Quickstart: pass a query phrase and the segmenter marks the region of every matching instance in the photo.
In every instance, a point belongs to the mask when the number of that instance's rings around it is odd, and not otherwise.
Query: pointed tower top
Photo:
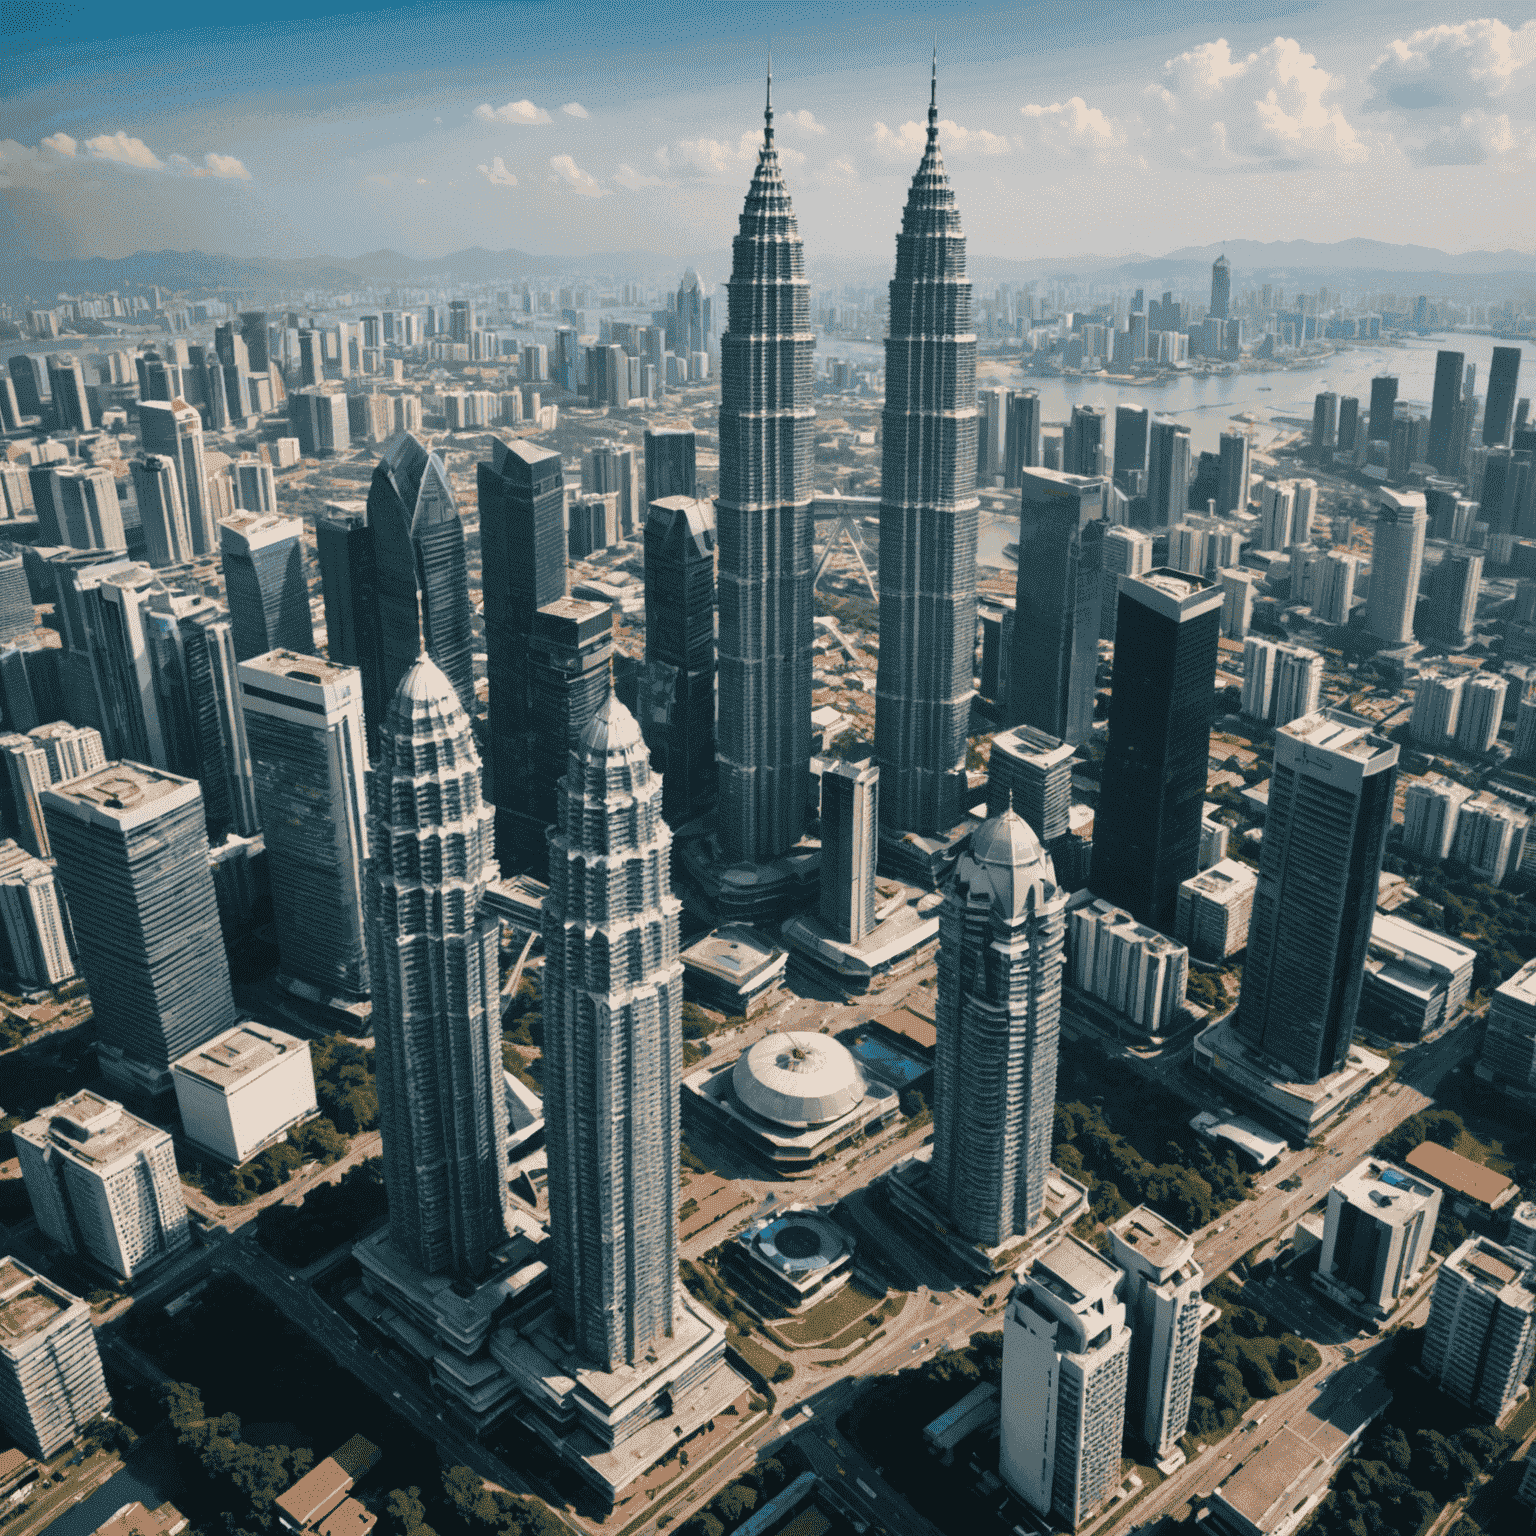
[[[773,114],[771,97],[772,87],[771,49],[768,56],[765,113],[765,147],[773,147]]]
[[[933,54],[930,102],[928,113],[928,141],[930,145],[937,143],[938,125],[936,100],[937,64],[937,43],[935,39]]]

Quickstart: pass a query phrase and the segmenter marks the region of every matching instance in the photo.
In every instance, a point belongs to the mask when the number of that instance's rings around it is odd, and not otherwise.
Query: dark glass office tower
[[[676,1229],[679,1187],[683,972],[679,957],[679,902],[670,889],[670,831],[661,813],[661,789],[634,718],[611,694],[573,745],[559,789],[559,821],[550,838],[550,889],[543,908],[545,1100],[552,1280],[555,1298],[584,1361],[606,1372],[638,1364],[673,1333],[677,1285]]]
[[[384,690],[383,633],[373,532],[363,505],[331,504],[316,522],[316,545],[321,578],[329,660],[359,669],[370,758],[374,753],[390,697]]]
[[[1108,740],[1095,823],[1090,886],[1097,895],[1130,911],[1137,920],[1171,933],[1180,883],[1198,873],[1200,833],[1215,696],[1214,683],[1222,604],[1222,590],[1203,578],[1160,567],[1141,576],[1120,578]]]
[[[430,453],[410,434],[402,432],[388,441],[375,471],[368,498],[368,523],[373,532],[381,638],[379,687],[389,698],[423,649],[451,680],[467,713],[474,710],[471,611],[468,590],[464,531],[440,456]],[[358,664],[366,671],[370,663],[361,657]]]
[[[202,799],[197,782],[132,762],[117,762],[43,791],[41,798],[50,845],[71,917],[80,961],[94,1007],[101,1070],[113,1084],[133,1092],[156,1094],[170,1090],[170,1063],[235,1023],[235,1010],[211,873]]]
[[[1004,484],[1015,489],[1021,482],[1023,470],[1041,464],[1041,439],[1042,423],[1039,391],[1027,390],[1011,393],[1006,404]]]
[[[222,565],[231,622],[238,659],[247,660],[279,647],[311,655],[315,651],[307,581],[303,566],[303,524],[301,519],[239,510],[220,523]]]
[[[1274,768],[1244,970],[1238,1029],[1243,1040],[1290,1078],[1311,1083],[1341,1068],[1347,1060],[1362,986],[1385,843],[1392,817],[1398,746],[1350,715],[1330,710],[1298,719],[1276,732]]]
[[[663,779],[663,814],[674,829],[705,812],[715,795],[715,512],[708,501],[674,495],[652,501],[645,527],[646,662],[641,719],[654,766]]]
[[[814,341],[803,250],[774,145],[770,95],[762,149],[733,244],[727,328],[720,338],[722,387],[719,440],[721,489],[717,501],[719,588],[718,834],[723,854],[730,861],[768,862],[792,848],[803,828],[811,735],[812,650]]]
[[[1229,312],[1231,281],[1231,271],[1229,262],[1223,253],[1213,264],[1212,269],[1210,306],[1207,314],[1213,318],[1227,319]]]
[[[473,1281],[484,1272],[491,1249],[503,1240],[507,1121],[502,1076],[497,920],[480,909],[485,886],[498,875],[491,851],[493,813],[481,796],[480,763],[469,721],[452,684],[435,663],[423,656],[401,679],[380,733],[379,756],[369,777],[365,906],[384,1176],[389,1205],[391,1242],[420,1271]]]
[[[696,434],[690,429],[648,429],[644,434],[645,494],[646,506],[660,499],[670,497],[696,497]]]
[[[1377,376],[1372,379],[1369,415],[1369,441],[1390,442],[1398,390],[1398,379],[1394,376]]]
[[[1075,746],[1088,739],[1092,729],[1100,618],[1105,480],[1034,468],[1023,474],[1016,602],[1009,681],[1009,724],[1025,724]]]
[[[509,814],[526,809],[530,768],[529,637],[537,610],[566,596],[565,494],[560,454],[525,440],[494,444],[492,461],[477,466],[488,686],[488,748],[491,798],[497,807],[497,856],[509,864],[514,857]]]
[[[1122,406],[1116,407],[1113,452],[1113,467],[1116,475],[1147,470],[1150,435],[1150,412],[1146,407]]]
[[[899,233],[887,339],[880,524],[880,654],[877,683],[875,745],[882,776],[879,808],[882,824],[899,832],[947,833],[965,813],[967,728],[973,687],[977,547],[975,338],[960,216],[939,149],[935,80],[928,110],[927,148],[912,181]]]
[[[1455,433],[1457,409],[1462,400],[1465,359],[1463,353],[1442,350],[1437,353],[1429,429],[1428,462],[1449,473],[1459,467],[1459,448]]]
[[[1485,404],[1482,441],[1486,445],[1509,443],[1514,416],[1522,353],[1519,347],[1494,347],[1493,351]]]

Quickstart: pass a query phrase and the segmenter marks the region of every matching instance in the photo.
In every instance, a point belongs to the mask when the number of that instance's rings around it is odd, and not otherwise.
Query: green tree
[[[713,1510],[727,1526],[733,1527],[741,1522],[756,1507],[757,1497],[753,1489],[739,1482],[733,1482],[717,1496],[712,1505]]]

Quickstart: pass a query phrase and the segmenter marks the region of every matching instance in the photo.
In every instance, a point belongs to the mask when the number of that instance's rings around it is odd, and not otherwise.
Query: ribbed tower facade
[[[793,847],[802,830],[811,736],[813,565],[812,465],[814,337],[801,241],[774,145],[770,95],[762,150],[733,244],[733,265],[728,287],[728,328],[721,336],[720,493],[717,502],[719,589],[718,830],[723,853],[729,861],[767,862]]]
[[[876,754],[881,766],[880,816],[885,825],[900,831],[943,832],[954,826],[964,813],[966,735],[973,685],[977,549],[975,336],[971,329],[971,289],[965,272],[965,237],[939,149],[935,85],[929,108],[927,149],[912,182],[897,243],[896,274],[890,285],[880,524],[880,654],[877,685]]]
[[[958,862],[940,914],[934,1095],[934,1146],[929,1192],[931,1202],[968,1241],[994,1247],[1029,1230],[1042,1213],[1053,1131],[1067,894],[1057,885],[1053,863],[1023,819],[1010,809],[979,827]]]
[[[499,874],[492,856],[493,812],[481,794],[481,767],[468,719],[450,680],[436,664],[422,655],[401,680],[385,716],[369,787],[366,911],[384,1171],[392,1242],[420,1271],[471,1280],[483,1274],[490,1249],[505,1238],[503,1214],[507,1127],[502,1071],[497,922],[480,911],[485,886]]]
[[[611,695],[580,738],[560,787],[558,824],[550,833],[549,891],[543,906],[545,1105],[553,1288],[582,1357],[607,1372],[641,1361],[651,1345],[673,1332],[677,1267],[676,1222],[679,1183],[682,969],[679,957],[679,902],[670,891],[671,832],[662,815],[662,789],[633,716]]]

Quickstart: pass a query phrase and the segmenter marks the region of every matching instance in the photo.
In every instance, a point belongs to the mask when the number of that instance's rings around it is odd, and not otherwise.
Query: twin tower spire
[[[767,865],[791,851],[804,829],[812,708],[814,343],[803,248],[774,147],[770,60],[765,102],[763,147],[734,240],[727,326],[721,337],[719,568],[718,838],[727,864]],[[925,153],[915,174],[901,224],[890,301],[880,525],[880,630],[875,753],[880,766],[879,820],[890,833],[946,834],[963,819],[976,612],[976,346],[959,213],[939,155],[935,49]]]

